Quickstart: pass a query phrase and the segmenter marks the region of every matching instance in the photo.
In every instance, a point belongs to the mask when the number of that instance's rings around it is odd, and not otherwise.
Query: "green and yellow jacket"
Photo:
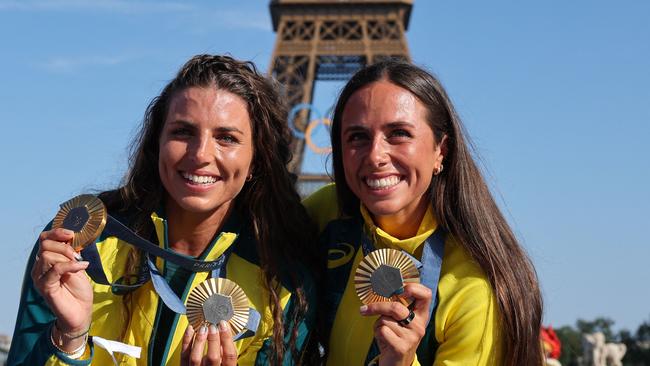
[[[501,365],[502,359],[499,312],[495,297],[487,277],[480,267],[451,235],[447,235],[444,244],[444,252],[437,290],[438,302],[426,333],[420,344],[413,365]],[[362,304],[356,293],[354,283],[354,272],[364,256],[360,243],[349,241],[331,241],[327,238],[322,242],[327,252],[327,286],[324,309],[318,316],[329,319],[322,322],[332,328],[322,331],[329,336],[327,365],[363,365],[376,359],[377,350],[372,346],[374,338],[373,325],[379,316],[362,316],[359,311]],[[359,214],[364,224],[364,230],[376,248],[391,248],[405,251],[421,260],[423,242],[439,228],[431,206],[420,224],[417,234],[413,237],[402,240],[393,237],[375,225],[365,208],[361,205]],[[322,232],[327,226],[329,232],[334,221],[339,219],[335,185],[327,185],[302,202]],[[340,231],[331,236],[341,238]],[[350,268],[344,272],[341,276],[341,268]],[[338,286],[339,290],[329,291]],[[322,236],[330,236],[326,231]]]
[[[171,312],[161,300],[150,281],[146,283],[125,297],[113,293],[110,286],[96,283],[91,280],[94,294],[92,322],[89,334],[143,348],[139,359],[115,354],[121,365],[180,364],[181,341],[188,324],[188,317]],[[269,304],[269,296],[262,284],[262,273],[255,240],[244,224],[240,233],[224,231],[218,234],[199,259],[206,261],[214,261],[232,245],[232,251],[226,263],[226,277],[235,282],[243,289],[249,300],[249,306],[260,313],[261,319],[255,335],[235,341],[239,356],[238,365],[269,365],[269,350],[271,346],[274,324]],[[28,262],[22,290],[20,305],[8,360],[8,365],[113,365],[111,357],[104,349],[93,347],[91,339],[84,355],[78,360],[71,359],[55,349],[50,340],[50,327],[55,317],[33,285],[30,273],[38,247],[37,243]],[[311,276],[304,270],[300,275],[310,308],[305,318],[296,324],[290,322],[295,290],[287,281],[280,279],[280,302],[283,309],[285,329],[285,346],[288,342],[293,327],[298,327],[296,347],[299,352],[304,350],[308,336],[314,325],[315,292]],[[112,283],[124,275],[126,261],[132,246],[116,237],[101,235],[96,244],[107,279]],[[191,290],[210,276],[209,272],[187,273],[184,283],[173,285],[178,290],[180,299],[185,303]],[[154,213],[151,217],[155,226],[158,243],[161,247],[168,248],[166,220]],[[169,272],[179,270],[158,257],[156,263],[157,269],[169,280]],[[294,364],[288,351],[283,364]]]

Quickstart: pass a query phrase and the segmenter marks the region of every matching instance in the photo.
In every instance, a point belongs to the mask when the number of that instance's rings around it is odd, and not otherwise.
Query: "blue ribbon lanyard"
[[[422,254],[422,259],[420,262],[414,257],[402,249],[402,251],[412,259],[420,272],[420,282],[432,291],[434,295],[429,310],[430,314],[429,323],[434,315],[433,312],[438,301],[437,290],[441,269],[444,252],[444,244],[446,235],[446,231],[439,226],[430,236],[425,239]],[[359,224],[361,237],[360,241],[364,256],[366,256],[376,249],[373,243],[363,230],[364,226],[363,222]]]
[[[126,226],[108,214],[106,225],[103,232],[109,235],[114,236],[130,244],[146,253],[148,261],[150,256],[159,257],[167,261],[174,263],[187,270],[193,272],[206,272],[221,268],[224,264],[226,259],[223,255],[215,261],[203,261],[194,259],[160,247],[139,236]],[[94,282],[105,285],[110,285],[118,290],[113,292],[126,292],[136,289],[149,280],[150,274],[140,272],[137,282],[132,285],[125,285],[118,283],[111,284],[106,278],[98,251],[96,247],[96,243],[92,243],[82,250],[81,254],[84,259],[90,262],[89,266],[86,271]]]
[[[150,255],[147,255],[147,259],[146,259],[150,277],[155,290],[163,301],[170,309],[179,314],[186,314],[186,307],[177,295],[173,291],[164,277],[158,270]],[[219,264],[216,268],[212,270],[212,277],[220,277],[225,278],[226,274],[226,264],[232,250],[232,245],[215,261]]]
[[[111,286],[114,293],[125,293],[137,289],[151,279],[156,292],[167,307],[178,314],[186,314],[186,308],[184,304],[171,288],[155,265],[154,257],[159,257],[192,272],[211,272],[211,278],[226,278],[226,268],[227,260],[232,252],[234,243],[215,261],[203,261],[190,258],[160,247],[139,236],[112,216],[108,215],[104,232],[127,242],[146,253],[146,262],[139,274],[135,284],[127,285],[118,282],[110,283],[106,277],[100,257],[95,242],[83,249],[80,255],[90,263],[86,271],[93,281],[100,284]],[[235,340],[254,335],[258,327],[261,317],[257,310],[249,307],[249,319],[242,332],[235,336]]]

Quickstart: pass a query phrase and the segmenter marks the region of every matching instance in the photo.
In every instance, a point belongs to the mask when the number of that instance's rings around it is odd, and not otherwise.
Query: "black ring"
[[[414,310],[409,309],[409,313],[407,317],[403,319],[398,321],[398,324],[404,327],[405,327],[412,322],[411,321],[415,318],[415,313],[412,311]]]

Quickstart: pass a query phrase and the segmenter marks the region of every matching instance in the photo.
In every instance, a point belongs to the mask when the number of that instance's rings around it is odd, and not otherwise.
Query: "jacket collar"
[[[241,219],[236,210],[233,210],[224,223],[220,232],[217,232],[211,242],[203,253],[196,259],[207,261],[215,260],[229,248],[235,241],[239,234],[241,226]],[[151,218],[154,225],[159,246],[165,249],[169,250],[168,235],[168,222],[166,218],[158,212],[163,212],[159,210],[151,214]]]
[[[416,235],[410,238],[404,239],[398,239],[386,232],[375,224],[370,214],[363,204],[360,204],[360,211],[364,221],[364,230],[373,240],[377,248],[390,248],[407,251],[413,256],[423,242],[436,230],[438,224],[434,216],[432,206],[429,206],[420,224]]]

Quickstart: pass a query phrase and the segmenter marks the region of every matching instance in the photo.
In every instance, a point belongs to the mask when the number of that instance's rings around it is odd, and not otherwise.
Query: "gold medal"
[[[420,281],[419,272],[410,257],[401,251],[393,249],[379,249],[368,254],[359,264],[356,270],[354,279],[356,292],[362,303],[367,304],[378,302],[401,301],[403,304],[405,300],[398,296],[403,290],[404,283],[412,282],[419,283]]]
[[[211,278],[203,282],[193,289],[188,298],[187,303],[187,314],[188,320],[196,331],[204,324],[212,324],[216,326],[221,320],[227,321],[230,325],[233,336],[241,332],[244,328],[248,321],[249,313],[249,302],[247,297],[243,290],[233,281],[223,278]]]
[[[100,199],[92,195],[84,194],[75,197],[61,204],[59,209],[53,221],[52,228],[63,228],[76,232],[71,244],[74,250],[79,252],[96,239],[100,235],[106,224],[107,218],[106,208]]]

